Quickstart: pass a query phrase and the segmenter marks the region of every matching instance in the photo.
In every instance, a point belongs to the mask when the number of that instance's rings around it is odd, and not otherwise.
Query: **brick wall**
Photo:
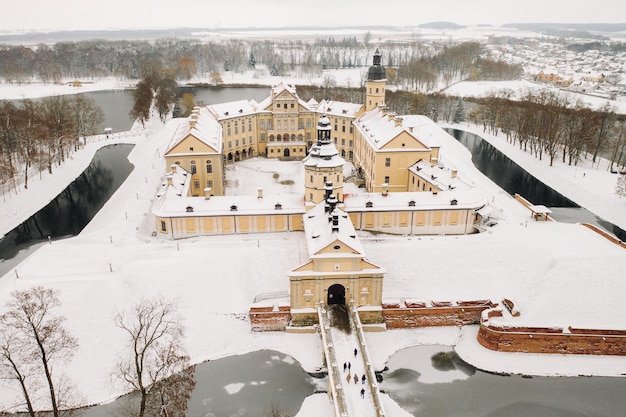
[[[251,310],[249,314],[250,317],[251,327],[253,331],[284,331],[291,319],[291,315],[289,311],[254,312]]]
[[[485,310],[494,306],[488,301],[467,301],[454,303],[450,302],[437,302],[423,303],[413,302],[398,304],[391,304],[383,305],[383,319],[388,329],[401,328],[409,328],[435,326],[452,326],[474,324],[480,323],[481,313]]]
[[[481,323],[477,338],[478,342],[483,346],[491,350],[509,352],[549,353],[586,354],[611,355],[626,355],[626,332],[618,331],[591,329],[571,329],[576,332],[564,332],[563,329],[553,328],[514,327],[491,326],[486,323]]]

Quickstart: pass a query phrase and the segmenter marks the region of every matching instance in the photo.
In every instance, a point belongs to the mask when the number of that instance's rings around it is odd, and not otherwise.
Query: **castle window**
[[[213,181],[211,180],[207,180],[207,188],[212,188],[213,186]]]
[[[193,159],[190,163],[190,171],[193,176],[194,173],[195,175],[197,171],[196,168],[196,163]]]
[[[390,158],[385,158],[385,167],[390,167]]]
[[[385,176],[384,182],[387,184],[389,184],[390,180],[390,177],[389,176]]]
[[[167,231],[166,222],[163,220],[161,220],[161,231],[165,232]]]
[[[207,160],[206,163],[206,172],[207,174],[211,174],[212,172],[212,164],[210,160]]]
[[[200,188],[200,181],[198,180],[194,180],[194,188]]]
[[[287,109],[287,103],[284,103],[284,104],[283,108],[286,109]]]
[[[261,142],[265,142],[266,138],[266,137],[265,133],[261,133],[260,136],[260,140]]]
[[[260,122],[260,129],[265,129],[265,121],[263,120],[261,121]]]

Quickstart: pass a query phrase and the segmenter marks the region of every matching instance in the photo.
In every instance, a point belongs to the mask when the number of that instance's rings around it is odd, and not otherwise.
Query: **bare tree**
[[[127,333],[131,355],[118,361],[114,375],[139,393],[140,403],[136,416],[141,417],[163,413],[169,416],[184,415],[184,408],[182,413],[173,413],[174,409],[186,407],[186,400],[181,402],[181,396],[188,395],[193,387],[193,370],[189,374],[189,358],[185,353],[181,343],[184,331],[175,304],[162,298],[155,299],[142,299],[127,312],[118,313],[115,318],[116,325]],[[181,379],[181,375],[187,376]]]
[[[24,357],[24,352],[20,349],[22,345],[23,341],[19,339],[16,329],[6,323],[4,316],[0,316],[0,379],[7,380],[13,380],[18,384],[23,396],[28,413],[31,417],[35,417],[35,413],[28,383],[29,382],[32,370],[28,363],[28,359]]]
[[[11,298],[7,303],[8,311],[2,315],[1,322],[4,327],[12,329],[13,334],[3,344],[11,348],[7,351],[11,357],[16,359],[15,363],[17,367],[13,369],[13,375],[17,377],[24,382],[27,374],[17,370],[20,366],[30,367],[39,361],[44,373],[49,393],[52,410],[54,417],[59,417],[61,400],[61,390],[55,390],[55,382],[61,381],[53,373],[53,364],[60,363],[70,358],[78,345],[76,340],[63,325],[64,317],[53,314],[53,309],[60,306],[57,290],[47,289],[39,286],[27,290],[11,292]],[[19,349],[21,363],[17,363],[17,357],[12,354],[14,348]],[[24,390],[25,400],[29,403],[28,394]],[[3,353],[3,359],[7,359]]]

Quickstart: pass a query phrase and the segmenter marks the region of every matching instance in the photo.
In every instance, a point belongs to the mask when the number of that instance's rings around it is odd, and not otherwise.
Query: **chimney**
[[[257,197],[258,199],[262,199],[263,197],[263,187],[258,187],[257,190]]]
[[[388,183],[384,183],[381,185],[382,191],[382,196],[387,196],[388,194]]]
[[[332,232],[338,232],[339,230],[339,224],[338,215],[334,214],[333,213],[332,220]]]
[[[457,178],[458,170],[456,169],[451,169],[451,178]]]
[[[166,179],[168,187],[169,186],[173,186],[173,179],[172,175],[166,175]]]
[[[408,128],[410,133],[414,133],[413,132],[414,127],[413,126],[409,126]]]
[[[212,187],[206,187],[205,189],[204,187],[204,192],[205,200],[209,200],[211,197],[211,195]]]

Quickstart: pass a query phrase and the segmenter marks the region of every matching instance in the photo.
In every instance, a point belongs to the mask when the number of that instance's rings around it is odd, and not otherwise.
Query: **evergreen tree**
[[[457,102],[457,103],[453,120],[453,123],[459,123],[464,121],[465,119],[465,112],[463,102],[461,98],[459,98]]]

